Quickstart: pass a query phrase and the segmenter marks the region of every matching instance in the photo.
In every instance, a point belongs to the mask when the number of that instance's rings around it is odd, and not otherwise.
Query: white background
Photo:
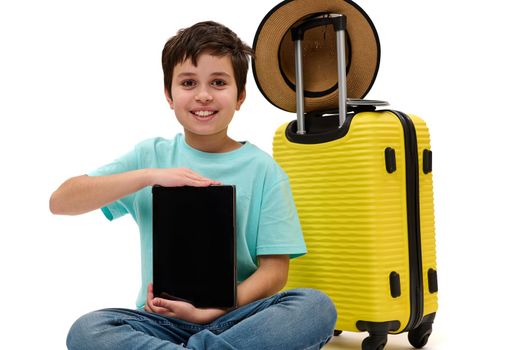
[[[86,312],[105,307],[133,307],[139,284],[139,239],[134,222],[128,217],[109,223],[99,211],[76,217],[52,216],[47,208],[50,194],[68,177],[85,173],[121,155],[139,141],[154,136],[171,137],[181,130],[164,100],[160,54],[165,41],[180,28],[210,18],[228,25],[251,45],[258,24],[277,1],[94,1],[22,0],[0,3],[0,177],[2,185],[0,207],[0,349],[64,349],[66,333],[74,320]],[[526,312],[521,281],[526,267],[524,235],[524,136],[526,115],[522,107],[525,90],[524,13],[514,1],[416,1],[363,0],[358,2],[374,21],[383,47],[380,71],[368,98],[389,100],[391,107],[423,116],[431,131],[433,145],[440,308],[428,349],[505,349],[523,343],[522,332]],[[231,136],[239,140],[249,140],[270,153],[273,132],[280,124],[295,117],[272,106],[262,97],[249,71],[248,98],[231,125]],[[405,340],[390,346],[386,349],[409,349]],[[351,348],[358,348],[360,342],[352,340]],[[349,334],[351,340],[360,335]]]

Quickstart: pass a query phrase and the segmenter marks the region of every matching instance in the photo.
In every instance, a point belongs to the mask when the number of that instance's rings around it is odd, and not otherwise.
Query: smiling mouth
[[[217,114],[217,111],[191,111],[192,115],[193,115],[198,118],[196,119],[202,120],[206,120],[210,119]]]

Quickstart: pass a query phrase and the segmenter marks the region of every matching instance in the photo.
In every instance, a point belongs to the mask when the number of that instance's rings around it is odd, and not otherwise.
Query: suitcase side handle
[[[345,31],[347,23],[347,19],[345,15],[341,14],[326,14],[321,16],[310,18],[304,21],[291,29],[292,39],[295,44],[295,65],[296,87],[296,101],[297,123],[297,134],[305,135],[304,96],[303,69],[302,54],[302,42],[306,31],[313,28],[325,25],[332,24],[336,33],[337,49],[338,75],[339,109],[339,125],[340,129],[344,125],[347,109],[346,99],[347,97],[345,56]]]

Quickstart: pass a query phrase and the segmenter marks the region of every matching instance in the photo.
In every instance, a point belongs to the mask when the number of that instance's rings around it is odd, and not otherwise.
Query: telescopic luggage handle
[[[296,87],[297,134],[305,134],[304,97],[303,67],[302,56],[302,42],[305,32],[310,29],[321,26],[332,24],[336,34],[337,48],[338,76],[339,106],[339,127],[342,127],[345,121],[347,109],[346,104],[347,95],[346,76],[345,43],[345,31],[347,20],[346,16],[342,14],[324,14],[324,15],[308,19],[291,29],[292,39],[295,44],[295,65]]]

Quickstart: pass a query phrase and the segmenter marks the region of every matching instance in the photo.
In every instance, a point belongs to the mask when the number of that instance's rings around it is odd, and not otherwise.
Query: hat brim
[[[337,13],[347,16],[346,38],[348,44],[346,48],[347,92],[349,98],[364,98],[372,86],[378,71],[380,59],[380,45],[376,29],[368,16],[360,7],[350,0],[288,0],[280,3],[267,14],[258,27],[253,44],[255,55],[252,66],[256,84],[267,100],[277,107],[290,112],[296,112],[296,102],[294,64],[294,47],[289,30],[296,24],[307,18],[323,14]],[[303,46],[304,68],[305,111],[332,109],[338,108],[337,73],[334,30],[325,28],[320,28],[306,32]]]

